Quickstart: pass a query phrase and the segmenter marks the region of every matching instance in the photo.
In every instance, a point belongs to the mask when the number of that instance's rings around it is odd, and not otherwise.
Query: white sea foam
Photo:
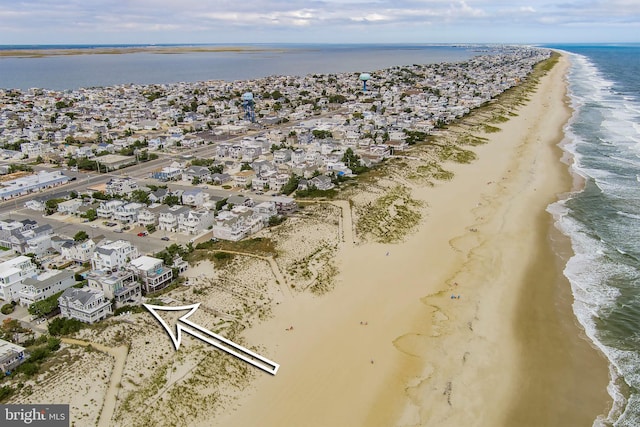
[[[623,216],[629,218],[636,219],[640,220],[640,215],[628,213],[627,212],[617,211],[616,213],[621,216]]]
[[[622,274],[637,275],[637,271],[623,271],[633,267],[611,263],[606,256],[607,251],[606,242],[591,236],[581,223],[569,215],[566,199],[552,204],[546,210],[553,215],[557,229],[570,238],[574,254],[565,266],[564,273],[570,282],[574,298],[573,311],[592,342],[606,355],[610,362],[610,382],[607,389],[614,402],[609,414],[600,417],[594,422],[594,426],[625,426],[628,413],[639,413],[640,404],[634,394],[628,401],[621,390],[624,381],[637,387],[640,383],[640,374],[628,367],[640,366],[640,358],[637,352],[625,351],[604,344],[599,338],[596,323],[600,313],[614,308],[621,292],[616,288],[606,285],[607,281]],[[603,115],[604,124],[597,129],[604,132],[601,138],[607,146],[606,150],[618,151],[611,161],[624,163],[627,168],[639,169],[640,165],[635,158],[627,158],[638,146],[638,134],[637,115],[640,110],[634,99],[625,98],[623,102],[611,92],[612,82],[606,80],[588,58],[580,55],[571,55],[572,65],[568,78],[570,98],[574,113],[565,130],[565,139],[560,146],[570,158],[571,171],[585,177],[591,177],[601,190],[608,195],[627,195],[629,189],[619,182],[620,175],[598,169],[594,166],[587,166],[587,158],[580,153],[581,145],[587,143],[573,130],[585,108],[596,109]],[[635,220],[640,219],[640,215],[620,210],[616,214]],[[630,176],[640,182],[640,173]],[[618,247],[618,252],[627,253]]]

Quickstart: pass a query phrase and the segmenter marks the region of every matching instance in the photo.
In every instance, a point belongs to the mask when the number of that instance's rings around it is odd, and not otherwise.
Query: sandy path
[[[73,345],[88,346],[90,345],[97,350],[108,354],[114,357],[114,363],[113,370],[111,374],[109,384],[102,407],[98,424],[99,427],[108,427],[112,424],[112,420],[114,413],[119,389],[129,349],[125,346],[115,347],[108,347],[101,344],[68,338],[62,338],[62,342]]]

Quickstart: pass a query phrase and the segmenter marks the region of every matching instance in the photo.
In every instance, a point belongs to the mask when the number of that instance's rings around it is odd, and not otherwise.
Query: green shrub
[[[0,402],[8,398],[13,394],[15,390],[11,387],[7,385],[5,386],[0,387]]]
[[[38,373],[39,369],[39,367],[37,363],[29,362],[25,362],[16,368],[16,371],[24,374],[29,377],[34,375]]]
[[[47,349],[52,352],[57,351],[60,347],[61,341],[59,338],[53,337],[49,337],[47,343]]]
[[[74,333],[80,330],[86,326],[84,323],[76,319],[68,319],[59,317],[50,322],[48,328],[49,333],[54,336],[67,335]]]

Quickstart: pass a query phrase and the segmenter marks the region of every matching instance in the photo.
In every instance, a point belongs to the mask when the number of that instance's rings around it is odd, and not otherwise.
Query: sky
[[[640,41],[640,0],[476,0],[456,1],[434,0],[324,0],[312,1],[290,0],[0,0],[0,45],[15,44],[136,44],[159,43],[470,43],[607,43]]]

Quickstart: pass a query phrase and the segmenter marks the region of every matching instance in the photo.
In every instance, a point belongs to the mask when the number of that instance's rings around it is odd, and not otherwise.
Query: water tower
[[[255,122],[254,101],[252,92],[247,92],[242,95],[242,103],[245,113],[245,119],[251,122]]]
[[[371,77],[369,73],[361,73],[359,77],[359,78],[363,83],[363,92],[366,92],[367,90],[367,81],[371,79]]]

